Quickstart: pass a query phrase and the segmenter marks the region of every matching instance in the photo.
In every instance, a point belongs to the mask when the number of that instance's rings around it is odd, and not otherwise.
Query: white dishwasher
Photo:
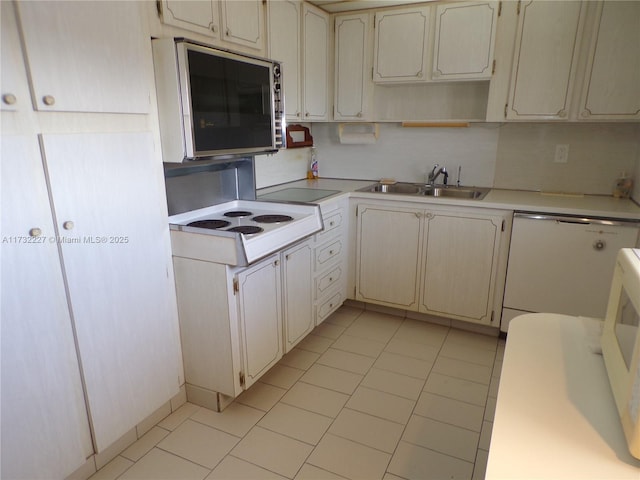
[[[609,288],[615,264],[616,255],[621,248],[639,246],[640,220],[629,220],[592,218],[525,212],[515,212],[513,221],[501,325],[501,331],[507,331],[509,320],[523,313],[541,312],[600,318],[604,318],[608,300]]]

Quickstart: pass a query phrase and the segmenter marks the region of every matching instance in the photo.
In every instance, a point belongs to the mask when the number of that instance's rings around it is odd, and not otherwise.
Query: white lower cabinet
[[[346,256],[347,247],[346,232],[347,226],[346,207],[342,200],[322,205],[321,209],[323,217],[324,230],[314,236],[314,270],[313,279],[315,286],[314,302],[315,306],[315,325],[322,323],[327,317],[341,306],[346,298]]]
[[[357,205],[356,257],[356,300],[488,325],[499,325],[499,319],[494,313],[496,285],[504,280],[504,250],[507,245],[502,241],[509,216],[507,212],[479,209],[455,209],[444,207],[427,207],[382,203]]]
[[[248,267],[235,267],[183,257],[173,257],[188,398],[191,402],[221,411],[229,401],[224,396],[232,398],[246,390],[311,331],[315,325],[313,314],[312,267],[313,253],[310,239],[296,244],[279,253],[270,256]]]
[[[282,252],[283,281],[284,330],[285,334],[284,353],[287,353],[315,327],[315,323],[313,311],[313,279],[312,275],[313,261],[313,251],[311,241],[306,241]]]

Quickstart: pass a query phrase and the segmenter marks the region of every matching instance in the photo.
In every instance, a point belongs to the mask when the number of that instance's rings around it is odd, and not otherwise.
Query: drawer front
[[[342,279],[343,271],[342,266],[338,266],[327,273],[321,276],[317,279],[316,286],[316,298],[319,299],[333,286]]]
[[[332,295],[329,299],[322,303],[317,306],[316,317],[316,323],[317,325],[324,321],[327,317],[341,306],[345,299],[343,293],[344,292],[339,291]]]
[[[316,243],[321,243],[331,238],[335,235],[339,235],[341,232],[340,227],[342,227],[344,219],[344,214],[342,210],[338,210],[340,211],[333,212],[323,219],[324,229],[320,232],[316,234],[315,239]]]
[[[343,239],[339,239],[334,242],[327,244],[327,245],[316,248],[315,255],[316,262],[315,263],[316,267],[316,271],[320,270],[330,262],[341,254],[343,247]]]

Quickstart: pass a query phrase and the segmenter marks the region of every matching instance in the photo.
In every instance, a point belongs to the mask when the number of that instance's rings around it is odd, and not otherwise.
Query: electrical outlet
[[[566,163],[568,162],[569,152],[569,145],[567,144],[557,144],[555,150],[555,155],[554,162],[557,163]]]

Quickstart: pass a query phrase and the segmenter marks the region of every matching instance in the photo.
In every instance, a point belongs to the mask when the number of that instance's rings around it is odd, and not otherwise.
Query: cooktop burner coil
[[[248,211],[236,210],[238,211],[229,211],[223,214],[226,217],[234,218],[239,217],[246,217],[252,215],[252,212]]]
[[[264,215],[260,215],[253,217],[253,221],[260,223],[282,223],[292,221],[293,217],[287,215],[273,214],[268,214]]]
[[[247,235],[259,233],[263,231],[261,227],[249,225],[241,225],[243,226],[238,226],[230,228],[226,231],[233,232],[235,232]]]
[[[204,220],[200,220],[191,222],[187,224],[187,226],[203,228],[212,229],[218,229],[226,227],[230,225],[231,223],[225,220],[211,219],[206,219]]]

